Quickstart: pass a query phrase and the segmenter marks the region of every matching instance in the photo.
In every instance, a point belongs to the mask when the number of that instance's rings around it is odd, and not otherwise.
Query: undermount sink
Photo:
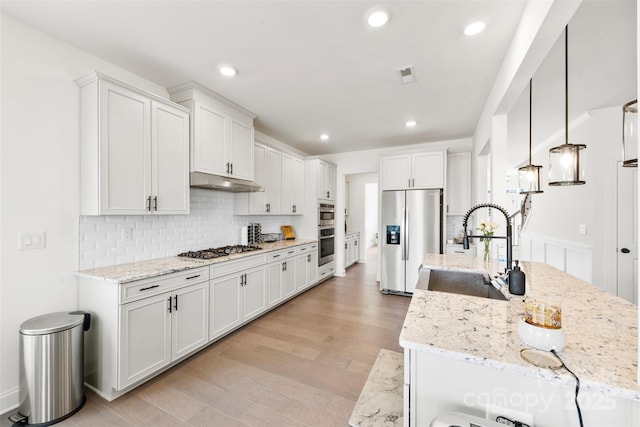
[[[449,270],[428,268],[423,268],[420,272],[418,280],[417,288],[427,290],[472,296],[497,300],[508,301],[507,297],[493,286],[487,273],[474,271]]]

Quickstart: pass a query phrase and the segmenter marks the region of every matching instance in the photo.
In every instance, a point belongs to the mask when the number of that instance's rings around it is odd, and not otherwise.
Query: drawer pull
[[[280,254],[276,254],[278,255],[273,255],[273,259],[274,258],[280,257]]]
[[[158,288],[160,286],[156,284],[157,285],[153,285],[148,287],[140,288],[140,292],[146,291],[154,288]]]
[[[460,251],[456,250],[453,252],[463,254],[467,252],[463,251]]]
[[[200,275],[200,274],[192,276],[190,276],[185,279],[187,280],[193,279],[201,276]]]

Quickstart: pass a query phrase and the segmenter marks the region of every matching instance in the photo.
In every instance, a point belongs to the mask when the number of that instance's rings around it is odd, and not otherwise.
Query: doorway
[[[378,207],[378,173],[360,173],[360,174],[345,175],[345,216],[346,232],[358,232],[360,245],[358,262],[365,263],[375,263],[377,259]]]

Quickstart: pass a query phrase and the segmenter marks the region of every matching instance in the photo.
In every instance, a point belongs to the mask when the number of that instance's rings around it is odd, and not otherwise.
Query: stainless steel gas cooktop
[[[232,246],[226,246],[222,247],[205,249],[196,251],[190,251],[178,254],[179,257],[185,257],[199,259],[210,259],[227,256],[232,254],[248,252],[263,249],[259,246],[245,245],[234,245]]]

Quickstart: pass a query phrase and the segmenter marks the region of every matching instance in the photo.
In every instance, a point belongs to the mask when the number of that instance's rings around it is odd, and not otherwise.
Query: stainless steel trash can
[[[36,424],[44,426],[53,424],[71,416],[83,406],[86,399],[84,395],[84,331],[89,330],[91,318],[89,313],[81,312],[58,312],[35,317],[23,322],[20,328],[20,344],[19,391],[20,403],[18,416],[12,420],[32,425]]]

